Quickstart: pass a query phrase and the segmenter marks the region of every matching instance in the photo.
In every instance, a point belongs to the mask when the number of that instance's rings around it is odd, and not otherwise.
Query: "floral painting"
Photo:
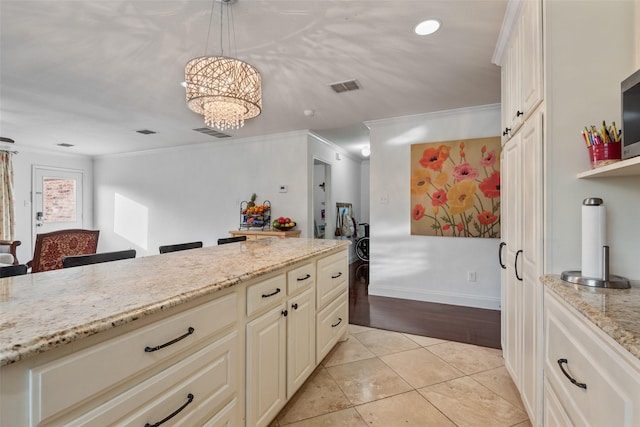
[[[499,137],[491,137],[465,140],[415,144],[411,146],[411,235],[500,238],[500,156],[501,146]]]

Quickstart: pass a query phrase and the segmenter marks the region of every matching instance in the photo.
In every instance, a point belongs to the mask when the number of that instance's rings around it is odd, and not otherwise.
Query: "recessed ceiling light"
[[[423,21],[416,26],[414,30],[416,34],[421,35],[428,35],[432,34],[437,31],[440,27],[440,21],[433,19]]]
[[[363,147],[361,151],[361,154],[365,157],[366,157],[370,156],[371,152],[370,147],[368,144],[367,146]]]

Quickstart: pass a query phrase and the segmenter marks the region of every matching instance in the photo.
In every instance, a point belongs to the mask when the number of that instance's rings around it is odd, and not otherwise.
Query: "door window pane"
[[[49,178],[43,178],[43,199],[44,221],[48,223],[61,222],[76,222],[76,181],[73,179]]]

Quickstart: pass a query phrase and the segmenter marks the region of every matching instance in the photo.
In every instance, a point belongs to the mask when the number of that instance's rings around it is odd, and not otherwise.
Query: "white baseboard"
[[[487,309],[500,310],[501,301],[499,297],[497,298],[475,295],[462,294],[458,293],[416,289],[408,288],[377,286],[369,284],[368,295],[397,298],[438,303]]]

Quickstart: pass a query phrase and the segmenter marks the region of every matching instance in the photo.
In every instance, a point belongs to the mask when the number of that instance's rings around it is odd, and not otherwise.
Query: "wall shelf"
[[[612,177],[629,176],[640,175],[640,155],[632,158],[624,160],[605,166],[579,173],[576,177],[580,178],[599,178]]]

